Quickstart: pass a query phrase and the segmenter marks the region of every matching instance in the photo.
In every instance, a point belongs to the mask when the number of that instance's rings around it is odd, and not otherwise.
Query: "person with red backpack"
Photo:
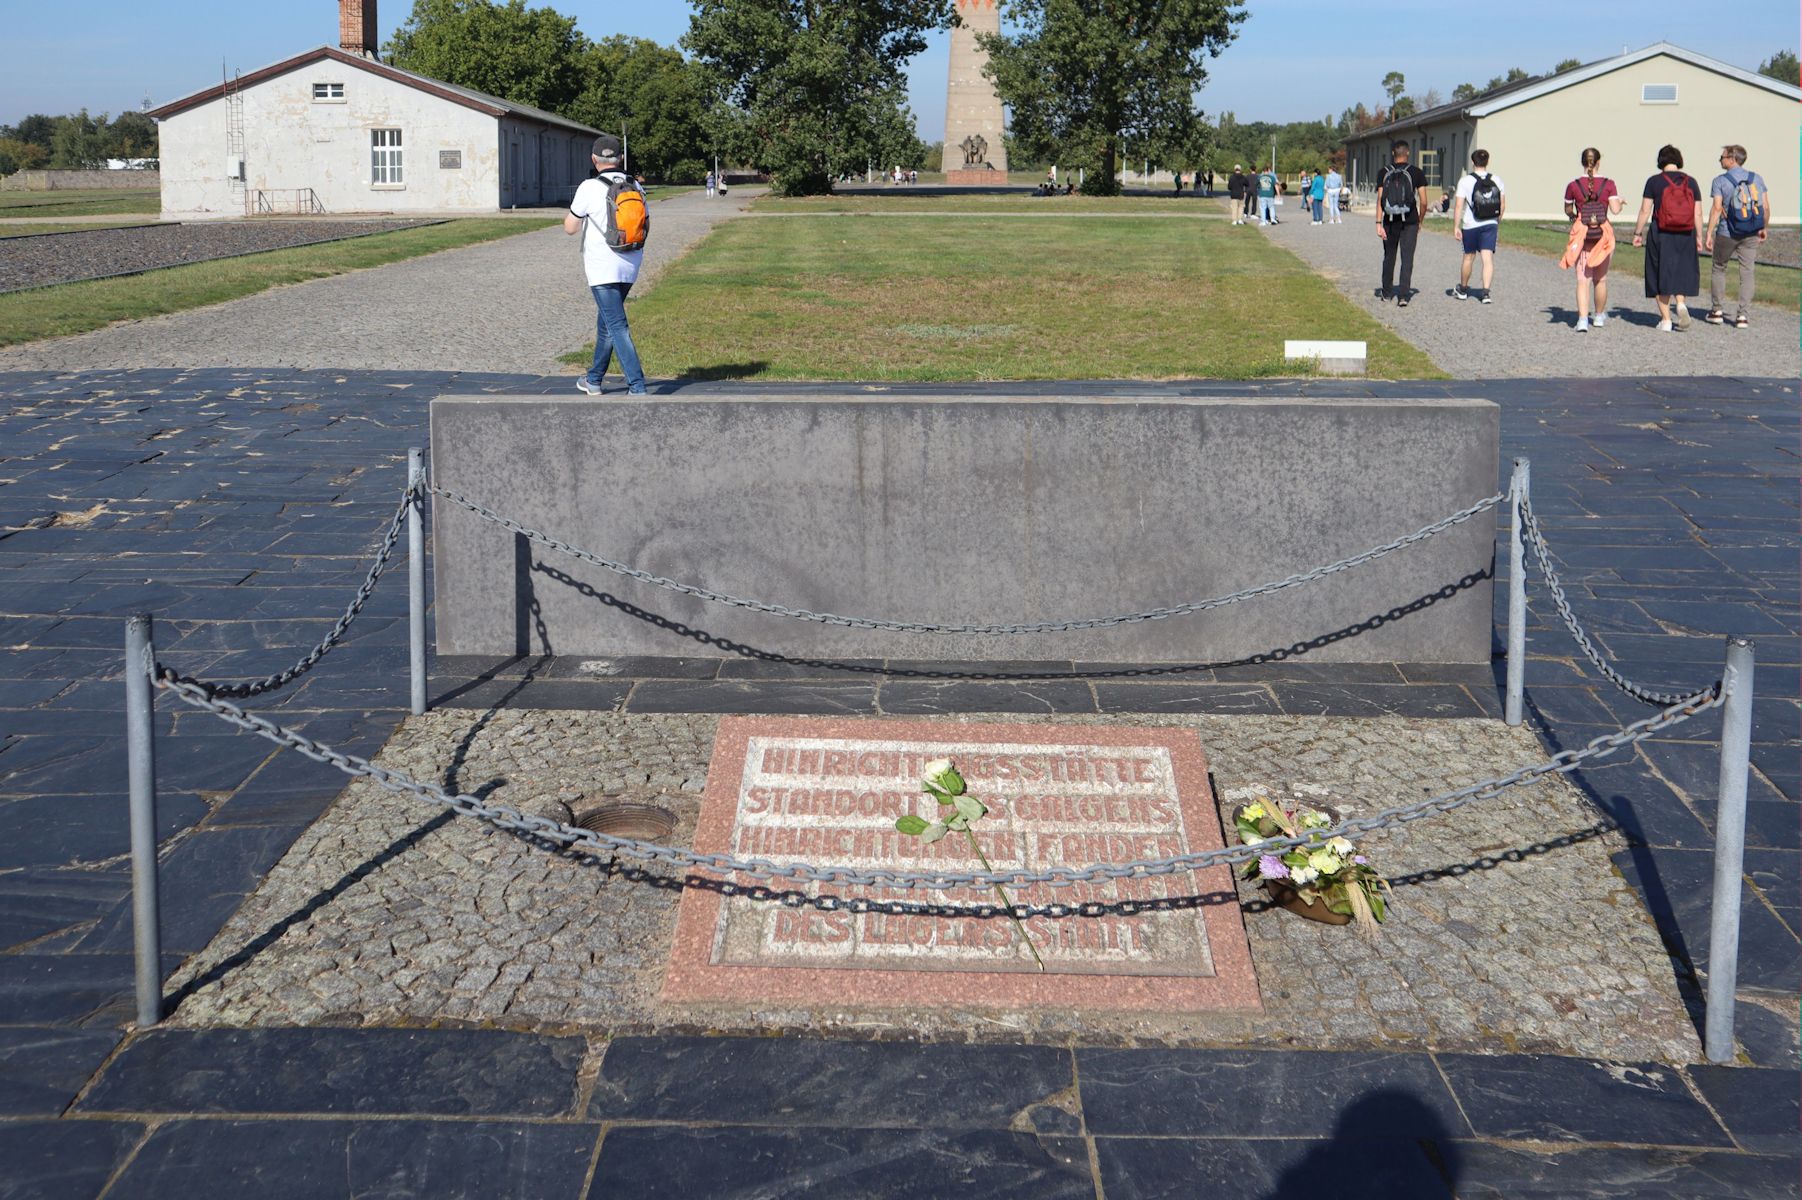
[[[1656,300],[1660,318],[1658,329],[1662,332],[1687,330],[1692,322],[1684,297],[1700,293],[1699,255],[1705,246],[1701,191],[1695,180],[1683,172],[1683,157],[1679,149],[1668,144],[1658,151],[1659,173],[1648,179],[1643,191],[1642,206],[1636,221],[1633,245],[1645,247],[1645,295]]]
[[[577,389],[587,395],[602,395],[602,381],[616,352],[631,395],[646,394],[645,378],[626,319],[625,301],[640,270],[650,225],[647,199],[640,184],[622,171],[622,139],[604,134],[594,139],[591,156],[598,175],[579,184],[563,223],[566,234],[582,234],[581,247],[586,280],[597,308],[596,346],[590,370],[577,380]]]
[[[1624,203],[1613,180],[1599,175],[1600,150],[1593,147],[1584,149],[1579,157],[1584,173],[1568,184],[1564,194],[1564,211],[1573,221],[1566,253],[1560,261],[1561,268],[1575,267],[1577,288],[1576,332],[1585,333],[1591,331],[1590,296],[1593,289],[1593,328],[1599,331],[1607,321],[1607,274],[1615,244],[1611,218],[1622,210]]]
[[[1760,174],[1744,169],[1747,153],[1743,145],[1724,146],[1720,158],[1723,171],[1711,185],[1712,207],[1708,223],[1704,249],[1712,254],[1711,309],[1704,319],[1711,324],[1727,323],[1723,306],[1727,262],[1736,260],[1739,265],[1736,329],[1749,328],[1748,312],[1754,296],[1754,265],[1759,244],[1766,239],[1770,203],[1768,189]]]

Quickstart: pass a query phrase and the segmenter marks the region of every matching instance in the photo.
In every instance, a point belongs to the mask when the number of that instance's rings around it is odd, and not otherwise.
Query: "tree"
[[[20,141],[38,146],[48,156],[52,147],[52,137],[56,119],[44,114],[32,114],[23,118],[13,129],[10,136]]]
[[[1416,99],[1417,108],[1422,111],[1438,107],[1444,102],[1440,92],[1434,88],[1430,88],[1423,94]]]
[[[951,10],[941,0],[697,0],[683,44],[705,70],[711,104],[739,112],[756,161],[771,171],[775,190],[788,195],[829,193],[833,174],[904,153],[923,154],[904,104],[904,63],[925,49],[925,33],[948,25]]]
[[[1794,85],[1802,83],[1799,79],[1799,61],[1796,52],[1785,50],[1778,52],[1759,66],[1758,73],[1777,80]]]
[[[1206,61],[1228,45],[1246,14],[1236,0],[1019,0],[1009,8],[1015,33],[978,36],[990,59],[988,73],[1012,115],[1012,135],[1030,157],[1083,168],[1085,193],[1111,194],[1120,190],[1116,174],[1123,138],[1136,157],[1176,162],[1196,137],[1193,96],[1207,80]]]
[[[548,8],[527,8],[524,0],[508,0],[503,5],[486,0],[415,0],[411,15],[384,49],[387,61],[400,68],[555,113],[564,113],[583,90],[583,52],[586,40],[577,32],[575,20]]]
[[[1520,68],[1516,67],[1510,69],[1505,75],[1494,77],[1481,90],[1486,93],[1507,85],[1527,80],[1533,77],[1529,73]]]
[[[1405,91],[1406,86],[1404,74],[1399,71],[1391,71],[1383,78],[1382,87],[1393,106]]]
[[[51,138],[50,167],[58,169],[96,169],[105,167],[109,149],[105,114],[95,120],[84,107],[79,113],[55,118]]]
[[[125,110],[113,119],[107,129],[108,157],[127,159],[154,159],[158,157],[158,130],[154,121],[143,113],[135,110]]]
[[[713,147],[706,123],[708,104],[707,84],[698,67],[686,60],[678,50],[648,40],[616,36],[583,47],[584,88],[566,114],[593,127],[616,132],[626,128],[631,169],[653,179],[682,183],[699,183],[710,166]]]
[[[1470,100],[1478,94],[1478,90],[1475,85],[1467,82],[1456,85],[1451,94],[1452,101],[1460,103]]]
[[[1576,58],[1567,58],[1558,62],[1554,67],[1552,73],[1555,74],[1560,74],[1570,70],[1575,69],[1583,65],[1581,60]]]
[[[1395,100],[1391,113],[1391,120],[1401,120],[1411,116],[1417,111],[1416,101],[1412,97],[1402,96]]]
[[[35,169],[42,166],[48,158],[47,152],[40,146],[14,137],[0,137],[0,176],[9,175],[21,170]]]

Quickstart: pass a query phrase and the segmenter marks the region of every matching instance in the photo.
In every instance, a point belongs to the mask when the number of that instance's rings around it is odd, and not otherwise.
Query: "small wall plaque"
[[[439,165],[441,169],[461,169],[461,150],[440,150],[439,155]]]

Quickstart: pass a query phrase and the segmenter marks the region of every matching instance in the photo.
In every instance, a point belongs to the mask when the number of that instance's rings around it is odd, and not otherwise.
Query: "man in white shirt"
[[[1471,153],[1472,170],[1459,181],[1453,211],[1455,226],[1461,230],[1464,251],[1458,284],[1453,295],[1460,300],[1468,299],[1473,294],[1469,286],[1475,260],[1480,257],[1482,286],[1476,294],[1483,304],[1491,303],[1491,287],[1499,221],[1505,212],[1505,189],[1500,181],[1488,171],[1489,153],[1479,148]]]
[[[606,234],[610,186],[627,178],[621,170],[622,144],[620,138],[604,134],[594,141],[591,157],[598,174],[579,185],[563,223],[566,234],[583,234],[581,246],[586,279],[597,307],[596,345],[591,369],[577,381],[577,389],[587,395],[601,395],[603,378],[616,352],[631,395],[644,395],[645,378],[626,319],[625,300],[641,268],[643,249],[617,251],[607,244]]]

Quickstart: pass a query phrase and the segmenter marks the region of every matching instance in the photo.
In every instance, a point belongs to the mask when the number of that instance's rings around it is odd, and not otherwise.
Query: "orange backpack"
[[[646,197],[636,181],[627,175],[608,173],[599,177],[607,187],[606,219],[604,226],[605,243],[615,251],[625,252],[643,249],[648,239],[650,222]]]

